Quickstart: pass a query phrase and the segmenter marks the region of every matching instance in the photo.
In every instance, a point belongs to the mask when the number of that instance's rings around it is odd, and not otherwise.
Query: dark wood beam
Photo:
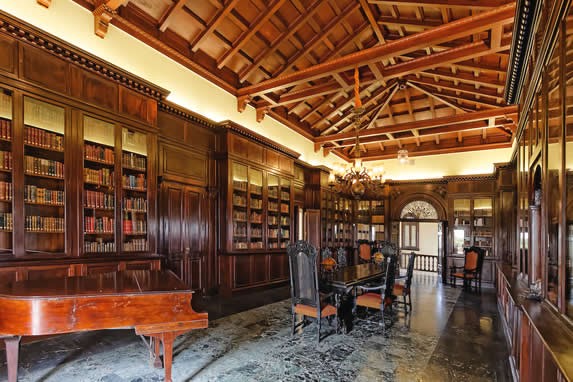
[[[294,85],[338,72],[350,69],[357,65],[366,65],[372,62],[376,62],[384,58],[408,53],[416,50],[475,33],[491,28],[492,24],[511,22],[514,16],[515,3],[511,3],[481,14],[460,19],[438,27],[380,45],[326,62],[286,75],[281,76],[253,85],[238,89],[238,95],[255,95]]]
[[[503,99],[503,95],[498,94],[496,90],[488,88],[482,87],[478,89],[474,86],[462,83],[454,84],[449,80],[445,80],[437,82],[432,79],[418,78],[414,75],[410,75],[405,78],[410,82],[422,85],[430,86],[434,88],[438,88],[461,92],[469,94],[476,95],[483,97],[493,98],[502,101]]]
[[[367,0],[371,4],[382,4],[390,6],[400,6],[423,7],[425,6],[439,8],[463,8],[482,9],[486,9],[498,7],[508,2],[509,1],[497,0],[481,0],[477,1],[473,0],[426,0],[422,1],[406,0],[397,0],[393,1],[387,0]]]
[[[183,8],[187,1],[185,0],[177,0],[160,18],[158,22],[160,32],[165,32],[165,31],[169,26],[174,14],[178,11]]]
[[[379,127],[363,130],[359,133],[360,137],[400,132],[415,129],[421,129],[480,120],[496,117],[505,116],[509,114],[517,113],[518,109],[517,106],[507,106],[494,109],[438,118],[403,123],[392,126],[383,127]],[[322,142],[336,141],[348,138],[352,138],[354,133],[341,133],[332,135],[316,137],[314,141],[319,143]]]

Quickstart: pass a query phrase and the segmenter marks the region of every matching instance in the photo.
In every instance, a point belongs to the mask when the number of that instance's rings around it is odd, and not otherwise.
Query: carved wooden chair
[[[362,294],[356,296],[356,306],[358,306],[380,310],[382,317],[380,324],[385,327],[384,318],[384,314],[387,309],[391,309],[393,303],[395,299],[393,292],[395,281],[395,274],[397,259],[397,254],[387,256],[386,270],[384,279],[377,286],[357,286],[356,288],[357,292],[361,292]]]
[[[345,267],[348,265],[347,258],[347,253],[346,248],[342,247],[339,247],[337,251],[337,263],[339,268]]]
[[[331,272],[335,270],[337,265],[337,261],[333,258],[331,249],[328,247],[324,247],[321,251],[321,271],[326,272]]]
[[[366,240],[359,240],[357,244],[358,244],[358,251],[359,259],[360,263],[368,263],[372,261],[372,247],[370,243]]]
[[[397,299],[394,303],[404,306],[405,313],[410,313],[412,309],[411,288],[411,284],[413,275],[416,253],[412,251],[408,258],[408,260],[406,276],[403,283],[399,282],[395,283],[393,293],[398,297],[402,296],[403,302]]]
[[[317,339],[320,343],[321,319],[326,317],[331,321],[333,316],[337,319],[337,309],[326,301],[329,296],[321,296],[319,289],[317,262],[317,249],[305,241],[299,241],[286,247],[289,260],[292,307],[292,336],[298,327],[305,326],[307,322],[306,317],[312,317],[317,320],[318,332]],[[301,322],[297,323],[296,318],[297,313],[302,316]]]
[[[481,277],[485,251],[481,248],[474,246],[464,249],[464,266],[454,266],[450,267],[450,282],[455,288],[457,279],[463,279],[463,287],[466,289],[471,289],[471,285],[473,280],[476,290],[481,289]]]

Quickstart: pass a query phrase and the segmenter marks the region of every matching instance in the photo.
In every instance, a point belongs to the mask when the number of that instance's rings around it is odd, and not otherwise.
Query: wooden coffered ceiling
[[[359,96],[364,108],[360,126],[361,157],[366,160],[395,158],[399,149],[407,149],[412,156],[509,147],[516,129],[517,107],[505,105],[503,98],[516,3],[502,0],[429,0],[423,1],[339,0],[73,0],[94,13],[95,33],[104,39],[110,22],[237,96],[237,106],[241,111],[248,103],[256,108],[259,121],[267,114],[314,141],[316,149],[334,153],[347,160],[352,159],[356,132],[351,118],[355,100],[354,69],[359,71]]]

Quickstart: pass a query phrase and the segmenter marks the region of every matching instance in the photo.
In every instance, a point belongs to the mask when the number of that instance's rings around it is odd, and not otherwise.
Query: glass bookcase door
[[[280,182],[280,248],[287,248],[287,247],[291,240],[291,181],[287,179],[281,179]]]
[[[0,253],[11,253],[13,249],[13,208],[12,153],[12,124],[13,106],[12,93],[5,89],[0,88]]]
[[[492,256],[493,226],[493,207],[491,198],[484,198],[482,199],[474,199],[473,214],[473,245],[480,247],[485,250],[485,256]]]
[[[262,171],[253,169],[250,168],[248,172],[249,176],[249,229],[250,249],[263,249],[263,175]]]
[[[453,252],[457,254],[463,254],[464,248],[471,245],[471,199],[455,199],[453,202],[454,206],[453,207],[454,222],[453,227]]]
[[[247,196],[248,190],[248,167],[234,162],[231,167],[232,191],[232,198],[231,202],[232,206],[232,217],[233,221],[232,234],[233,249],[248,249],[247,230],[248,216]]]
[[[147,165],[148,161],[147,156],[147,135],[127,128],[122,128],[122,160],[121,164],[122,176],[122,252],[144,252],[148,250],[147,229]]]
[[[114,178],[115,156],[114,146],[115,142],[115,125],[89,116],[83,116],[83,131],[84,135],[83,150],[84,163],[83,168],[83,254],[106,253],[112,253],[116,251],[115,232],[115,195]],[[124,206],[125,212],[140,211],[146,211],[146,201],[139,200],[135,202],[127,197]]]
[[[267,234],[268,248],[273,249],[280,248],[280,204],[281,206],[280,197],[280,185],[278,176],[269,174],[267,176],[268,203],[267,212]]]
[[[65,108],[28,97],[24,97],[24,198],[25,250],[28,252],[65,253],[65,183],[64,179],[65,117]]]

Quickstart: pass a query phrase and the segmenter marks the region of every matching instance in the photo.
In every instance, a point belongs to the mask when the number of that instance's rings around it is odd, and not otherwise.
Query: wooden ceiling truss
[[[255,108],[257,121],[263,120],[267,114],[314,142],[316,150],[323,148],[325,154],[333,153],[345,159],[351,159],[355,129],[351,116],[356,102],[353,69],[358,68],[360,74],[358,94],[364,108],[359,129],[363,160],[394,158],[399,149],[406,148],[414,156],[509,147],[514,138],[517,108],[505,105],[504,96],[515,7],[515,2],[503,0],[431,0],[423,1],[395,0],[219,0],[199,1],[177,0],[73,0],[93,12],[95,33],[104,39],[110,23],[122,29],[236,96],[239,112],[249,106]],[[38,4],[49,8],[51,0],[37,0]]]

